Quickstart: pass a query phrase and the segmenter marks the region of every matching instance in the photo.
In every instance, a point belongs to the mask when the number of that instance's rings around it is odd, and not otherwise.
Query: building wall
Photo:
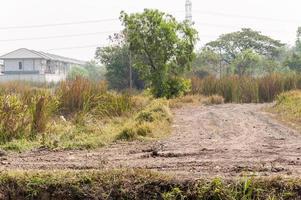
[[[46,82],[45,75],[37,74],[7,74],[3,74],[1,75],[0,76],[0,82],[5,82],[16,81],[20,81],[37,82]]]
[[[47,82],[49,83],[54,82],[52,83],[57,83],[66,79],[66,76],[62,74],[63,75],[49,74],[4,74],[0,75],[0,82],[20,81],[37,82],[43,83]]]
[[[41,70],[41,68],[42,64],[40,59],[10,59],[8,60],[4,60],[4,65],[5,71],[37,71]],[[22,64],[22,69],[19,69],[19,62],[23,63]]]

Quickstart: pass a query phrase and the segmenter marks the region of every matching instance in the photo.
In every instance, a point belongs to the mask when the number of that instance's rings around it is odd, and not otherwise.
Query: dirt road
[[[138,142],[116,144],[94,151],[54,151],[42,150],[19,154],[8,155],[2,163],[1,168],[6,169],[101,169],[124,168],[144,168],[173,173],[184,176],[197,177],[260,175],[264,176],[273,175],[300,176],[301,172],[301,133],[283,125],[261,110],[265,105],[245,104],[241,105],[233,104],[227,104],[203,107],[187,107],[175,110],[172,136],[157,142],[142,143]]]

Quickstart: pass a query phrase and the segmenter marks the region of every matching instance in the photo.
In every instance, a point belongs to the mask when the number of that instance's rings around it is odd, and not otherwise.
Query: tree
[[[136,68],[141,76],[150,86],[155,97],[170,97],[179,95],[186,90],[187,83],[181,77],[186,70],[191,68],[191,64],[195,56],[193,52],[197,38],[197,31],[187,22],[180,23],[172,16],[156,10],[145,9],[143,13],[127,14],[122,11],[120,18],[125,27],[126,39],[130,46],[130,50],[133,54],[134,67]],[[173,87],[177,85],[177,89]]]
[[[301,53],[301,27],[298,27],[297,34],[297,38],[295,44],[295,50],[296,52]]]
[[[67,76],[68,79],[74,79],[78,76],[79,76],[83,77],[88,78],[88,72],[84,67],[80,66],[72,66],[70,71]]]
[[[94,61],[91,61],[87,63],[84,67],[84,68],[87,72],[88,74],[88,78],[93,81],[97,81],[102,80],[106,77],[104,77],[105,72],[105,68],[102,66],[98,64]]]
[[[129,51],[128,47],[123,43],[125,42],[118,42],[117,44],[105,47],[99,48],[97,48],[95,57],[97,60],[105,65],[106,69],[105,77],[109,84],[109,87],[113,89],[121,90],[129,88],[130,75],[129,66]],[[144,84],[140,79],[137,72],[134,69],[132,73],[133,75],[132,77],[133,81],[133,86],[137,89],[143,89],[144,85]]]
[[[260,60],[260,56],[252,50],[250,49],[248,49],[237,55],[235,59],[233,60],[232,65],[235,66],[235,72],[240,76],[247,75],[247,72],[251,69],[256,67],[253,66],[257,66],[259,64]]]
[[[234,59],[243,52],[250,49],[260,55],[273,59],[279,55],[279,48],[285,46],[279,41],[271,38],[251,29],[246,29],[246,28],[239,31],[222,35],[215,41],[210,42],[206,44],[206,46],[217,53],[220,52],[222,53],[223,59],[226,63],[231,64]]]
[[[70,71],[68,75],[68,79],[74,79],[78,76],[80,76],[88,79],[94,81],[98,81],[104,79],[104,71],[102,66],[96,64],[95,61],[91,61],[82,66],[72,66]]]
[[[221,55],[210,49],[205,47],[198,53],[196,58],[194,62],[193,63],[194,70],[198,73],[200,72],[196,69],[198,68],[202,68],[201,71],[206,71],[211,74],[218,75],[220,76],[218,77],[222,77],[223,69],[224,66]]]
[[[287,51],[286,59],[284,60],[283,65],[288,67],[292,70],[293,70],[297,72],[301,72],[301,27],[299,27],[297,31],[297,36],[295,44],[295,47],[291,48],[290,51]]]

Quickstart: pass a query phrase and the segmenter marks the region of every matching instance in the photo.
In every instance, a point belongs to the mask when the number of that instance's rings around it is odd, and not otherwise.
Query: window
[[[19,70],[22,70],[23,66],[23,63],[21,62],[19,62]]]

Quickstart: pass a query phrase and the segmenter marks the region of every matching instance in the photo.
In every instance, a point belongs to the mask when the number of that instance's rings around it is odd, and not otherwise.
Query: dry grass
[[[301,91],[299,90],[294,90],[296,91],[291,91],[280,94],[276,99],[276,104],[272,107],[267,110],[271,112],[277,114],[278,118],[283,121],[292,125],[297,128],[301,130]]]
[[[271,102],[275,100],[276,96],[285,91],[301,88],[301,75],[289,74],[274,74],[260,78],[246,77],[231,76],[218,79],[213,77],[209,77],[202,79],[196,78],[192,78],[192,93],[195,94],[206,95],[204,96],[219,95],[225,98],[225,102],[246,103],[250,103]]]
[[[282,199],[299,199],[301,187],[301,179],[263,178],[246,178],[224,181],[218,178],[211,180],[181,180],[157,173],[144,170],[107,170],[105,171],[16,171],[6,172],[2,171],[0,174],[0,195],[2,200],[17,199],[21,200],[30,199],[63,199],[67,200],[76,199],[156,199],[173,200],[182,199],[193,200],[197,199],[220,200],[230,200],[234,199],[253,200]]]
[[[202,101],[203,104],[208,105],[213,105],[224,104],[224,98],[222,96],[216,95],[212,95],[208,97],[205,97]]]

